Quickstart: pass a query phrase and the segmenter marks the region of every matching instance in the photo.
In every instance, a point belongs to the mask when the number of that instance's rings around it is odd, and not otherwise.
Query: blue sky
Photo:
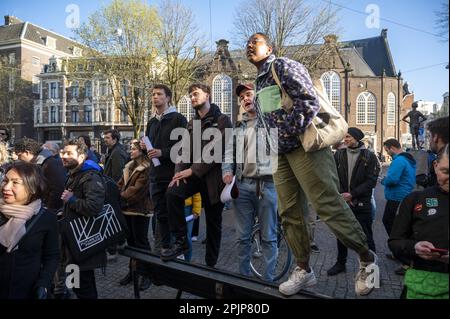
[[[410,90],[414,91],[417,100],[442,102],[442,94],[449,90],[449,71],[445,69],[449,59],[449,53],[448,42],[441,42],[437,37],[433,36],[437,31],[434,24],[435,16],[434,12],[440,8],[441,0],[369,0],[331,0],[332,5],[344,6],[339,13],[342,32],[340,36],[342,40],[350,40],[378,36],[383,28],[388,28],[388,38],[397,71],[401,69],[404,79],[410,84]],[[71,30],[66,27],[65,23],[67,16],[71,13],[66,13],[66,6],[73,4],[77,5],[80,10],[81,22],[85,21],[88,16],[110,1],[106,0],[43,0],[39,1],[31,0],[0,0],[0,12],[2,16],[9,14],[69,37],[73,36]],[[223,38],[232,41],[233,27],[233,17],[236,9],[242,0],[211,0],[212,26],[210,30],[209,7],[209,0],[182,0],[182,3],[191,8],[202,32],[210,39],[212,33],[213,42]],[[365,25],[368,14],[364,14],[368,5],[375,5],[380,9],[380,28],[369,28]],[[329,0],[317,0],[311,3],[324,4],[329,3]],[[150,4],[156,4],[156,0],[146,0]]]

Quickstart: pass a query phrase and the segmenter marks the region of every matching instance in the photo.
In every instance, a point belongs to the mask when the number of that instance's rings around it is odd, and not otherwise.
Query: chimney
[[[7,15],[5,17],[4,15],[5,22],[5,26],[16,24],[19,24],[24,22],[22,21],[16,17]]]
[[[382,29],[381,34],[381,35],[383,38],[387,38],[387,35],[388,29]]]

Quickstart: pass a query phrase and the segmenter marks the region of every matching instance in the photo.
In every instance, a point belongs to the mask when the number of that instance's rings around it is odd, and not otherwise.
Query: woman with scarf
[[[57,216],[49,212],[42,206],[42,198],[45,193],[45,183],[40,166],[23,162],[18,162],[12,164],[7,170],[1,185],[0,216],[0,299],[46,299],[49,290],[59,261],[58,236]]]

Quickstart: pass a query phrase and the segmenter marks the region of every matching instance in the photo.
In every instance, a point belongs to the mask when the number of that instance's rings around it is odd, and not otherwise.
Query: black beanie
[[[348,130],[348,134],[352,136],[355,140],[359,142],[360,141],[364,138],[364,133],[359,129],[355,127],[350,127]]]

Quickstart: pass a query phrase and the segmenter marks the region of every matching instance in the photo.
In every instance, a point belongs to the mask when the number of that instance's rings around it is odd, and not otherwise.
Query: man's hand
[[[160,158],[162,155],[162,151],[159,149],[153,149],[147,153],[150,159],[156,158]]]
[[[64,203],[65,201],[65,203],[69,201],[72,196],[74,195],[71,189],[67,189],[69,190],[64,190],[63,194],[62,192],[61,201],[62,199]]]
[[[142,138],[140,141],[140,148],[145,151],[146,149],[146,145],[143,140]]]
[[[192,176],[193,174],[193,173],[192,169],[188,168],[190,169],[184,170],[175,174],[170,184],[169,183],[169,187],[171,187],[176,184],[178,187],[181,180],[185,183],[187,183],[186,179]]]
[[[350,202],[352,199],[352,195],[349,193],[343,193],[341,194],[342,196],[346,202]]]
[[[226,184],[231,184],[233,180],[233,175],[231,174],[227,174],[223,176],[223,182]]]
[[[420,241],[415,244],[415,251],[418,256],[423,259],[428,260],[441,260],[442,256],[437,252],[433,252],[432,253],[431,248],[435,248],[433,244],[427,241]],[[447,257],[447,262],[448,260],[448,255]]]

